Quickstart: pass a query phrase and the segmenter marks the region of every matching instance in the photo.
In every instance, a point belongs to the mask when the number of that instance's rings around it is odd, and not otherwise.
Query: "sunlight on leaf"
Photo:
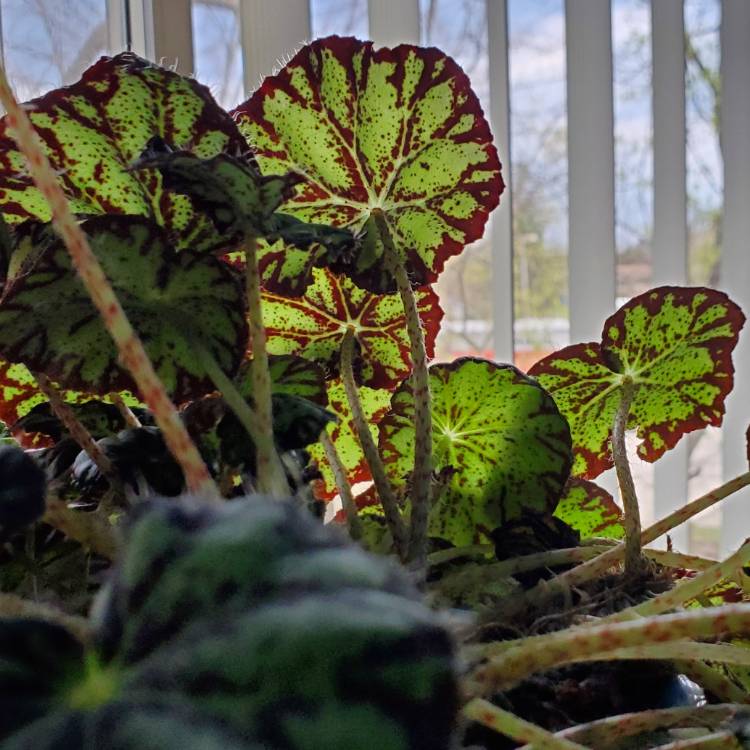
[[[260,167],[268,173],[298,172],[304,179],[297,194],[283,209],[301,219],[367,232],[368,236],[353,261],[331,262],[331,268],[348,273],[357,284],[378,293],[393,289],[391,274],[383,266],[383,247],[368,221],[373,208],[382,209],[414,285],[434,282],[448,258],[482,236],[488,215],[497,204],[503,188],[499,162],[488,125],[466,75],[453,60],[437,49],[402,45],[393,49],[375,49],[371,43],[351,38],[331,37],[308,44],[275,76],[267,78],[248,101],[233,111],[240,129],[255,148]]]
[[[592,479],[613,465],[609,442],[623,378],[630,377],[636,383],[636,393],[631,407],[628,428],[636,428],[641,442],[637,450],[640,458],[651,463],[674,446],[684,434],[710,425],[719,426],[723,420],[725,398],[732,389],[734,369],[730,356],[746,319],[740,308],[723,293],[705,288],[659,287],[632,299],[605,322],[602,343],[577,344],[553,353],[536,364],[530,371],[551,394],[571,425],[575,455],[573,474]]]

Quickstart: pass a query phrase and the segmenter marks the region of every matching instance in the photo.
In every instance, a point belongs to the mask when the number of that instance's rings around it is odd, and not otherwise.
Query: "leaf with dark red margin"
[[[572,477],[568,482],[553,514],[557,518],[563,521],[580,534],[581,539],[600,537],[619,539],[624,538],[624,528],[622,524],[622,511],[607,491],[593,482]]]
[[[538,383],[510,365],[502,365],[482,359],[465,357],[448,364],[431,365],[429,372],[432,396],[433,456],[435,472],[453,470],[430,515],[429,535],[444,539],[457,546],[474,543],[507,521],[520,517],[523,511],[552,512],[567,480],[572,459],[569,428],[551,398]],[[415,437],[413,417],[414,401],[407,380],[393,396],[390,411],[380,423],[380,452],[395,483],[404,486],[413,466]]]
[[[347,277],[338,277],[326,269],[314,269],[313,282],[302,297],[292,299],[268,293],[263,294],[263,312],[269,351],[276,353],[293,353],[319,363],[333,373],[338,373],[341,346],[348,328],[353,328],[361,360],[359,372],[362,383],[374,388],[394,388],[411,373],[410,349],[403,305],[399,294],[376,295],[356,287]],[[434,356],[434,345],[443,313],[436,294],[427,286],[414,291],[424,331],[428,357]]]
[[[50,445],[52,441],[45,435],[35,432],[27,432],[19,428],[18,422],[40,404],[47,403],[47,398],[39,389],[33,376],[26,366],[20,363],[11,363],[0,359],[0,420],[6,425],[23,447],[32,448]],[[97,397],[93,395],[71,390],[59,389],[66,403],[75,404],[83,404]],[[122,399],[131,407],[143,405],[129,392],[121,392]],[[105,395],[104,400],[109,402],[109,397]]]
[[[28,104],[27,109],[53,167],[58,172],[74,213],[87,216],[111,213],[144,216],[164,227],[176,249],[209,250],[225,246],[209,218],[195,209],[188,197],[163,191],[161,177],[155,172],[134,172],[127,169],[154,135],[207,159],[223,151],[250,160],[249,148],[230,116],[217,105],[208,89],[190,78],[184,77],[125,52],[113,58],[102,58],[85,72],[81,80],[70,86],[54,90]],[[49,222],[51,215],[45,197],[36,189],[4,119],[0,123],[0,205],[8,222],[15,223],[31,218]]]
[[[613,465],[609,442],[614,418],[619,402],[623,378],[631,377],[637,387],[631,407],[628,428],[638,428],[638,456],[651,463],[674,446],[685,433],[711,425],[721,425],[725,399],[733,386],[733,368],[731,354],[746,319],[740,308],[721,292],[701,287],[660,287],[633,298],[604,323],[602,344],[577,344],[550,355],[533,366],[530,372],[551,394],[570,424],[575,454],[573,473],[591,479]]]
[[[327,426],[328,432],[346,471],[350,484],[371,480],[371,475],[357,438],[343,385],[339,379],[327,382],[328,400],[328,409],[337,417],[338,423]],[[365,415],[374,439],[377,439],[377,424],[387,411],[391,394],[386,390],[361,387],[359,393]],[[316,462],[324,478],[319,484],[317,493],[321,499],[329,500],[337,494],[334,477],[328,464],[322,445],[314,444],[307,449]]]
[[[102,216],[83,223],[91,245],[166,388],[178,403],[215,389],[207,377],[195,349],[202,346],[230,377],[236,373],[247,344],[246,308],[241,281],[235,271],[215,257],[186,250],[175,252],[168,244],[161,228],[140,217]],[[71,266],[70,257],[61,241],[54,239],[29,272],[15,277],[7,284],[0,301],[0,352],[10,362],[23,362],[33,371],[42,371],[65,387],[100,394],[135,388],[130,376],[118,363],[117,351],[86,291]]]
[[[284,211],[304,220],[343,227],[368,235],[353,260],[329,263],[333,269],[347,274],[359,285],[377,293],[393,290],[393,278],[383,265],[383,247],[370,219],[373,208],[383,211],[397,248],[415,286],[435,282],[447,259],[481,236],[488,216],[498,203],[503,187],[499,162],[488,124],[466,75],[454,61],[439,50],[408,45],[374,50],[372,43],[351,38],[329,37],[305,46],[277,75],[267,78],[250,99],[233,112],[241,131],[253,145],[261,168],[268,173],[298,172],[305,178],[296,196],[284,205]]]

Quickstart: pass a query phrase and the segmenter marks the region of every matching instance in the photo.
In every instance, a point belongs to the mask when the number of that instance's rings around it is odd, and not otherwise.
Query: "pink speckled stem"
[[[80,422],[71,408],[64,400],[62,396],[47,376],[41,373],[33,373],[41,392],[49,399],[50,407],[55,415],[59,418],[73,439],[78,445],[91,459],[104,477],[114,486],[118,486],[119,482],[116,472],[110,460],[95,441],[84,425]]]
[[[142,427],[141,423],[119,393],[115,392],[109,393],[109,398],[113,405],[116,406],[122,417],[127,427],[136,429]]]
[[[431,399],[428,365],[424,334],[416,300],[407,272],[395,247],[387,220],[382,211],[373,209],[372,213],[385,249],[386,262],[394,276],[406,316],[407,330],[410,342],[412,365],[411,384],[414,403],[414,420],[415,430],[414,463],[411,485],[411,522],[408,546],[408,557],[418,569],[423,570],[426,564],[428,519],[432,500],[433,450]]]
[[[348,530],[351,538],[357,540],[362,537],[362,525],[349,481],[345,469],[334,444],[326,428],[324,428],[319,439],[334,477],[335,482],[346,518]]]
[[[732,731],[721,732],[713,733],[699,737],[679,740],[661,745],[653,747],[653,750],[742,750],[745,746],[741,744]]]
[[[463,712],[466,718],[517,741],[531,743],[533,747],[549,750],[587,750],[587,748],[570,740],[556,736],[548,731],[492,704],[488,701],[480,698],[475,698],[464,707]]]
[[[30,171],[35,183],[48,202],[51,209],[54,226],[64,241],[76,270],[90,295],[118,349],[122,363],[129,371],[138,386],[141,396],[152,412],[168,447],[183,470],[188,488],[193,492],[218,501],[219,493],[196,447],[187,432],[174,405],[167,394],[148,357],[139,338],[130,323],[90,246],[87,238],[73,215],[56,175],[43,151],[29,118],[12,93],[4,69],[0,66],[0,101],[7,111],[6,121],[13,136],[28,162]]]
[[[527,592],[525,596],[519,597],[508,606],[509,611],[519,610],[524,607],[541,605],[549,596],[582,584],[600,577],[623,559],[625,552],[625,544],[620,544],[600,555],[570,570],[560,574],[548,581],[544,581]],[[699,513],[750,484],[750,471],[736,477],[675,511],[663,519],[644,530],[641,536],[641,545],[649,544]]]
[[[734,604],[721,607],[695,610],[668,615],[661,615],[618,623],[572,628],[546,635],[533,637],[515,646],[507,647],[503,644],[488,644],[483,648],[489,659],[476,669],[470,680],[478,695],[486,695],[508,689],[529,675],[575,660],[581,660],[594,655],[617,649],[669,642],[685,639],[715,638],[725,635],[737,635],[750,633],[750,604]]]
[[[342,344],[340,364],[341,377],[349,406],[355,431],[373,479],[396,550],[402,560],[406,559],[407,550],[406,533],[397,498],[392,488],[376,445],[370,431],[370,426],[363,411],[353,371],[354,333],[350,328],[345,335]]]
[[[631,378],[626,376],[622,383],[620,401],[615,417],[612,432],[612,453],[622,500],[624,515],[625,543],[625,556],[624,565],[626,575],[635,577],[643,570],[644,562],[641,553],[641,525],[639,504],[626,450],[625,436],[630,409],[635,393],[635,385]]]
[[[692,579],[685,579],[669,590],[640,604],[622,611],[606,618],[605,622],[615,622],[628,620],[635,616],[643,617],[662,613],[678,608],[687,601],[695,598],[711,587],[730,577],[750,561],[750,542],[744,544],[734,553],[724,560],[715,564]]]
[[[696,706],[651,710],[608,717],[557,732],[555,737],[584,743],[593,747],[604,747],[634,736],[659,729],[666,729],[677,727],[716,729],[734,717],[736,713],[745,707],[732,704]],[[532,750],[532,745],[525,745],[519,750]]]
[[[246,289],[248,305],[248,318],[253,357],[251,364],[251,374],[253,389],[254,412],[256,425],[252,433],[256,451],[256,471],[258,488],[261,492],[279,497],[289,497],[290,490],[282,464],[276,449],[273,430],[272,388],[267,350],[265,328],[263,322],[260,272],[257,257],[257,238],[248,235],[245,242],[245,253]]]

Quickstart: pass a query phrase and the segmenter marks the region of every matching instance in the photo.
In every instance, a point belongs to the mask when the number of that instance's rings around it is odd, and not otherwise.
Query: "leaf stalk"
[[[386,217],[382,210],[374,209],[372,214],[385,250],[385,260],[395,279],[405,312],[411,351],[412,366],[411,383],[414,407],[415,442],[414,449],[414,465],[411,484],[411,521],[408,544],[408,557],[421,571],[426,564],[428,521],[432,498],[433,448],[430,383],[424,334],[415,295],[405,267],[396,249]]]
[[[398,501],[387,475],[361,404],[353,370],[354,344],[354,331],[349,327],[342,342],[340,366],[342,381],[350,409],[355,430],[373,479],[396,550],[402,560],[405,560],[408,552],[406,531],[401,514]]]
[[[183,470],[188,487],[194,492],[211,501],[218,501],[219,493],[200,454],[181,421],[178,413],[154,369],[138,335],[133,328],[89,244],[87,237],[74,217],[57,177],[42,148],[27,114],[15,99],[2,66],[0,66],[0,102],[6,109],[6,122],[21,151],[26,157],[33,180],[46,199],[50,207],[54,226],[62,238],[78,273],[118,349],[122,362],[134,379],[142,397],[152,412],[168,447]]]

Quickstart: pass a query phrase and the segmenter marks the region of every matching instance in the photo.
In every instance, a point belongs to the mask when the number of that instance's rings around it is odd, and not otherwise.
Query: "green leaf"
[[[577,478],[571,478],[568,482],[553,515],[566,523],[579,533],[581,538],[601,537],[619,539],[624,538],[624,528],[622,524],[622,511],[607,491],[595,483]]]
[[[39,389],[34,377],[24,364],[0,360],[0,421],[7,425],[21,445],[27,448],[38,448],[52,443],[47,434],[34,430],[34,421],[31,425],[23,419],[36,412],[48,404],[47,398]],[[83,405],[95,398],[93,395],[58,387],[65,402],[72,405]],[[129,407],[142,407],[142,403],[128,391],[124,391],[119,394]],[[105,396],[103,400],[108,401],[109,396]]]
[[[350,327],[354,330],[361,360],[358,370],[362,383],[373,388],[393,388],[411,373],[410,349],[403,305],[398,294],[375,295],[357,287],[345,277],[338,277],[326,269],[314,269],[313,282],[301,298],[289,298],[265,292],[263,296],[263,311],[269,351],[276,353],[293,353],[319,363],[331,373],[338,373],[341,347],[347,331]],[[415,291],[417,304],[425,335],[425,343],[428,357],[434,356],[434,345],[443,313],[436,294],[427,286]]]
[[[628,428],[636,428],[639,439],[638,454],[645,461],[653,462],[675,445],[684,434],[709,425],[721,425],[725,399],[733,386],[732,352],[746,318],[740,308],[723,293],[711,289],[667,286],[651,290],[630,300],[604,323],[602,343],[575,344],[538,361],[530,371],[551,394],[570,424],[575,454],[573,474],[592,479],[613,465],[609,442],[615,414],[619,404],[623,379],[630,378],[637,386],[628,421]]]
[[[505,522],[519,517],[524,510],[553,511],[567,478],[572,460],[568,426],[549,395],[535,382],[510,365],[501,365],[476,358],[460,358],[450,364],[438,364],[430,367],[430,386],[432,394],[433,456],[435,472],[452,470],[452,476],[432,509],[429,528],[431,536],[443,538],[456,546],[474,543]],[[408,381],[393,395],[390,411],[380,423],[380,451],[395,482],[404,485],[413,467],[414,453],[413,398]]]
[[[350,484],[367,481],[372,478],[356,435],[348,403],[342,382],[338,379],[327,383],[330,410],[339,421],[328,426],[328,432],[346,471]],[[373,438],[377,440],[377,425],[388,409],[391,393],[383,389],[375,389],[364,386],[359,388],[360,398]],[[308,449],[313,459],[317,462],[323,478],[316,492],[320,497],[327,500],[333,498],[337,493],[335,481],[321,445],[315,444]]]
[[[174,150],[156,136],[151,141],[141,157],[134,165],[134,169],[156,169],[162,175],[165,189],[190,197],[197,208],[210,217],[217,229],[226,239],[226,245],[239,244],[249,235],[264,240],[259,252],[261,272],[265,286],[289,294],[300,294],[310,282],[310,274],[313,266],[327,259],[331,262],[350,257],[355,245],[355,237],[347,230],[334,228],[319,224],[307,224],[293,216],[276,213],[276,209],[293,194],[295,185],[301,180],[300,176],[292,172],[279,176],[262,176],[254,162],[222,153],[208,159],[202,159],[187,151]],[[244,250],[231,252],[232,261],[244,266]]]
[[[186,250],[176,253],[168,244],[163,231],[147,220],[136,217],[103,216],[83,223],[92,247],[161,378],[177,402],[215,389],[203,369],[197,349],[205,349],[231,377],[236,371],[246,347],[247,335],[244,296],[237,274],[218,259]],[[55,239],[35,263],[33,271],[9,281],[0,300],[0,350],[9,361],[25,363],[31,370],[44,372],[64,387],[103,394],[135,387],[128,373],[119,366],[116,349],[87,293],[72,269],[68,253],[60,241]]]
[[[188,144],[191,151],[203,159],[224,152],[243,157],[250,152],[231,117],[216,104],[208,89],[190,78],[184,77],[125,52],[115,57],[99,59],[74,85],[54,90],[33,101],[27,109],[53,167],[62,175],[63,186],[74,212],[86,216],[115,213],[147,217],[165,228],[177,249],[214,250],[226,244],[209,218],[200,213],[185,196],[164,192],[159,174],[128,171],[127,167],[139,156],[150,139],[157,135],[170,144]],[[15,223],[31,218],[47,222],[52,218],[46,201],[28,174],[26,164],[10,134],[6,117],[0,123],[0,204],[8,222]]]
[[[262,170],[277,173],[295,171],[305,176],[301,188],[283,209],[302,220],[346,227],[366,236],[355,257],[329,263],[333,269],[347,273],[358,285],[378,293],[393,290],[393,280],[383,263],[383,247],[369,220],[373,209],[383,210],[397,248],[415,286],[434,282],[448,258],[482,235],[489,212],[497,205],[502,188],[500,165],[488,125],[466,75],[452,59],[436,49],[402,45],[394,49],[374,49],[372,43],[349,38],[331,37],[308,44],[275,76],[266,79],[249,100],[233,112],[241,131],[254,146]]]
[[[210,218],[220,233],[236,240],[241,240],[248,234],[264,236],[275,228],[270,218],[278,207],[293,194],[293,188],[300,177],[290,173],[280,176],[262,176],[254,163],[225,153],[218,154],[208,159],[203,159],[188,151],[174,150],[159,137],[154,137],[149,142],[145,150],[132,166],[134,170],[156,170],[162,175],[164,189],[191,197],[196,207]]]
[[[272,384],[272,394],[277,395],[285,395],[301,397],[321,406],[327,406],[328,400],[324,372],[320,366],[313,362],[295,355],[269,355],[269,368]],[[252,395],[251,362],[244,362],[236,379],[239,385],[240,392],[247,398]]]

